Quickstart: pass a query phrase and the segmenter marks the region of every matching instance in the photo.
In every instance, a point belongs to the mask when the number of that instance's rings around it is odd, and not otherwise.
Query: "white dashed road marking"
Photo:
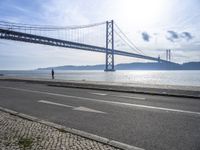
[[[108,94],[102,93],[89,93],[91,94],[104,96]]]
[[[142,97],[127,96],[122,95],[116,96],[115,94],[116,97],[125,98],[133,99],[146,100],[146,98]]]
[[[74,109],[72,110],[81,111],[89,112],[98,113],[104,113],[105,115],[105,112],[100,111],[96,110],[81,106],[80,107],[76,107],[68,105],[58,103],[44,100],[40,100],[37,102],[42,103],[48,104],[64,107],[68,107]]]

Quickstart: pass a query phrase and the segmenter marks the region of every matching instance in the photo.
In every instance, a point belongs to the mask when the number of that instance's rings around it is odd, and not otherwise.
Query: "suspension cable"
[[[17,29],[22,28],[20,29],[27,28],[28,28],[32,30],[42,30],[46,31],[57,30],[69,30],[80,29],[92,27],[99,26],[104,24],[107,22],[102,22],[98,23],[85,25],[75,26],[76,25],[70,26],[55,26],[39,25],[34,25],[28,24],[16,23],[4,21],[0,21],[0,26],[1,26],[5,28]]]
[[[129,43],[124,39],[122,37],[119,33],[115,31],[116,35],[120,37],[120,39],[124,41],[129,47],[129,48],[133,50],[134,48],[135,51],[140,53],[141,55],[141,51],[139,51],[133,47],[132,47],[130,43]]]
[[[119,27],[115,22],[115,25],[119,31],[126,39],[131,45],[134,45],[132,46],[136,48],[134,49],[136,49],[142,53],[144,55],[145,55],[143,51],[136,46],[126,35]]]

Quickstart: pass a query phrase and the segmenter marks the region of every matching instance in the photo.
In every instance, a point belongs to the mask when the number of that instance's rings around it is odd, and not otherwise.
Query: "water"
[[[113,82],[130,83],[145,84],[170,85],[174,85],[195,86],[200,86],[200,71],[134,71],[118,71],[114,72],[94,71],[60,71],[56,70],[55,75],[56,79],[69,80],[77,80],[96,81]],[[6,76],[16,77],[41,78],[47,79],[51,78],[51,71],[43,70],[36,70],[34,71],[0,71],[0,74],[4,74]]]

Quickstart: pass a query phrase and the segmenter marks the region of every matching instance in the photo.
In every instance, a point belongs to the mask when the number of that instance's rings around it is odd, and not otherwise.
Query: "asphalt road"
[[[200,150],[200,100],[188,98],[160,96],[140,94],[122,93],[118,92],[102,91],[84,89],[70,88],[54,87],[41,84],[37,84],[20,82],[16,82],[0,81],[0,106],[23,113],[73,128],[108,138],[149,150]]]

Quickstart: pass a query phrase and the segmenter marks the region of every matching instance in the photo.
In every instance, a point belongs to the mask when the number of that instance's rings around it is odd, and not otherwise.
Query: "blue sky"
[[[163,58],[165,58],[165,49],[172,49],[172,61],[180,63],[191,61],[200,61],[200,0],[4,0],[0,2],[0,20],[22,23],[46,25],[46,24],[59,26],[80,25],[100,22],[113,19],[118,25],[137,46],[147,55],[156,57],[159,55]],[[97,53],[53,47],[42,45],[32,44],[2,40],[0,40],[0,69],[34,69],[39,67],[43,67],[63,65],[86,65],[101,64],[105,62],[105,55]],[[146,61],[131,58],[115,56],[116,63],[121,63],[139,61]]]

